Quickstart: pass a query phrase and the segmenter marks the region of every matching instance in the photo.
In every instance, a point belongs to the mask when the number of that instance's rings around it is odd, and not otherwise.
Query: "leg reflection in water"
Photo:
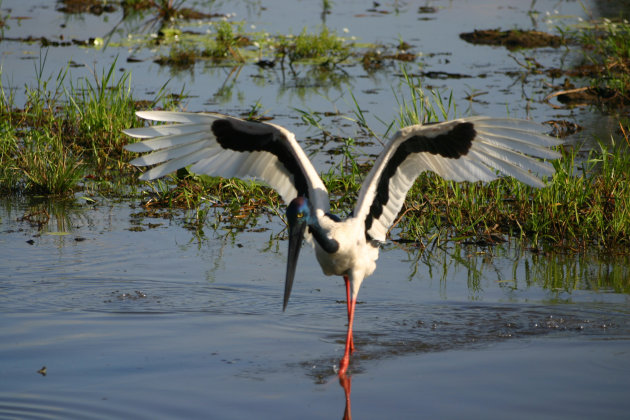
[[[352,416],[351,415],[351,377],[344,374],[339,375],[339,382],[341,386],[344,390],[346,403],[344,413],[343,420],[351,420]]]

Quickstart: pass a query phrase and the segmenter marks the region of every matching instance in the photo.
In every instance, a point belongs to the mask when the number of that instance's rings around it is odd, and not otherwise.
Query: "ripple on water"
[[[140,406],[129,403],[123,404],[109,400],[106,396],[76,392],[69,393],[62,391],[52,391],[46,394],[13,393],[9,392],[0,393],[0,418],[31,419],[99,419],[126,418],[145,419],[154,418],[144,405]]]

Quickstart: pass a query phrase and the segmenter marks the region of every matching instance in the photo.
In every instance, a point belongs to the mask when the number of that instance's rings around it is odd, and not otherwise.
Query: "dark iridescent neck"
[[[338,241],[329,237],[329,232],[321,226],[316,218],[311,218],[314,220],[309,220],[309,231],[313,236],[315,240],[319,245],[325,251],[330,254],[337,252],[339,248],[339,244]]]

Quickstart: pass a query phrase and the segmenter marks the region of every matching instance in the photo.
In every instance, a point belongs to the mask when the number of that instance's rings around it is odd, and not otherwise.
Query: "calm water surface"
[[[4,202],[0,214],[0,250],[2,257],[0,295],[0,417],[13,418],[261,418],[341,418],[346,407],[345,394],[334,373],[346,338],[342,280],[323,276],[310,250],[303,253],[292,299],[285,313],[281,311],[286,242],[268,239],[283,229],[275,219],[258,223],[264,232],[244,232],[233,235],[207,229],[202,240],[184,227],[183,217],[139,219],[135,202],[102,202],[96,205],[71,205],[64,208],[44,202]],[[628,259],[611,262],[585,258],[565,259],[532,255],[513,246],[489,248],[451,246],[426,253],[391,245],[382,252],[377,272],[365,282],[357,309],[355,338],[358,349],[352,363],[351,413],[356,418],[462,418],[503,418],[507,412],[514,418],[625,418],[630,405],[626,394],[630,383],[630,314],[628,294],[618,289],[630,270]],[[41,229],[19,219],[44,207],[54,217]],[[45,365],[46,376],[37,372]]]

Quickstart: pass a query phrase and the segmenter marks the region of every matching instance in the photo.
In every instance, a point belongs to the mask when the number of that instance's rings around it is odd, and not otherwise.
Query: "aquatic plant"
[[[242,25],[237,25],[237,33],[235,35],[232,24],[226,21],[220,21],[215,26],[216,34],[214,44],[204,50],[204,55],[215,58],[223,58],[230,57],[238,61],[244,61],[244,60],[238,49],[239,46],[249,45],[249,41],[245,36],[237,34],[243,30],[242,29]]]
[[[277,37],[278,41],[276,48],[276,53],[281,62],[287,57],[290,63],[305,60],[316,60],[320,64],[334,65],[339,63],[346,59],[350,56],[349,46],[344,42],[342,38],[338,37],[335,32],[331,32],[326,26],[323,25],[319,33],[309,33],[305,27],[300,34],[296,36],[288,36],[280,35]]]

